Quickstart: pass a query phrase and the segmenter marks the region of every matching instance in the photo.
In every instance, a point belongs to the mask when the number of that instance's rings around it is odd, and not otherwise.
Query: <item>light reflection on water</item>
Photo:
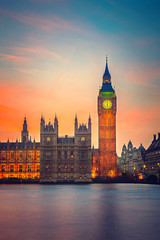
[[[80,239],[89,240],[137,240],[141,239],[150,240],[159,240],[160,200],[160,185],[118,184],[92,184],[88,185],[0,185],[0,240],[17,240],[21,239],[26,240],[82,240]]]

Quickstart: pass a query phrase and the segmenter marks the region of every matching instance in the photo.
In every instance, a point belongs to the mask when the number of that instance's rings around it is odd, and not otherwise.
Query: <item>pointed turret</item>
[[[18,139],[16,137],[16,149],[18,149]]]
[[[45,127],[45,121],[43,115],[41,115],[40,127],[40,131],[42,131]]]
[[[132,140],[129,140],[128,145],[128,150],[131,151],[132,151],[133,147],[133,145],[131,141]]]
[[[107,82],[111,82],[111,76],[109,72],[108,65],[108,60],[106,55],[106,66],[105,71],[103,77],[103,83]]]
[[[55,113],[54,124],[54,126],[55,132],[56,130],[58,135],[58,120],[56,115]]]
[[[75,116],[75,124],[74,122],[75,128],[75,133],[78,129],[78,124],[77,113]]]
[[[27,130],[27,122],[26,117],[25,115],[23,126],[23,131],[26,132]]]
[[[21,142],[28,142],[28,134],[29,136],[27,128],[27,123],[26,116],[25,116],[23,125],[23,129],[21,133]]]
[[[8,137],[7,144],[7,149],[9,149],[9,139]]]
[[[91,118],[89,114],[88,123],[88,129],[91,133]]]
[[[103,77],[103,81],[102,86],[100,90],[100,93],[108,93],[106,92],[110,93],[111,97],[113,95],[115,91],[112,86],[111,81],[111,76],[109,72],[108,65],[108,61],[106,57],[106,66],[105,71]]]

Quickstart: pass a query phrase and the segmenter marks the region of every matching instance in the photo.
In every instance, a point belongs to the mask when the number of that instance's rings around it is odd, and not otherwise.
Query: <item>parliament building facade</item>
[[[40,142],[30,141],[27,126],[27,121],[25,117],[21,134],[21,141],[11,142],[9,140],[6,142],[0,142],[0,179],[16,178],[21,179],[39,179],[41,183],[75,182],[77,183],[84,182],[91,182],[93,178],[98,178],[115,177],[117,173],[116,135],[116,94],[111,82],[111,76],[108,69],[108,65],[106,60],[106,66],[102,82],[102,86],[99,92],[98,99],[98,122],[99,144],[99,149],[93,149],[91,154],[91,119],[89,115],[87,127],[85,124],[78,124],[77,116],[75,116],[74,129],[74,136],[72,137],[67,136],[59,137],[58,130],[58,120],[55,115],[54,124],[50,122],[46,123],[44,118],[42,115],[40,122]]]
[[[54,121],[54,127],[51,123],[45,124],[45,121],[43,117],[41,117],[40,132],[40,181],[41,183],[52,182],[54,183],[59,182],[92,182],[91,175],[91,119],[89,116],[88,123],[88,127],[84,124],[78,125],[78,120],[76,115],[75,117],[74,128],[75,132],[74,133],[74,137],[68,137],[67,135],[64,137],[58,137],[58,121],[56,115]]]

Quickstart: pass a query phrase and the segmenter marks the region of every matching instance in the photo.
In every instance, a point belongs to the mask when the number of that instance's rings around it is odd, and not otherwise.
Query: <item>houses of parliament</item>
[[[116,93],[112,86],[110,73],[108,68],[108,64],[106,59],[106,65],[102,81],[102,85],[99,91],[98,98],[98,127],[99,149],[91,149],[91,116],[88,117],[88,124],[78,123],[78,117],[75,115],[74,126],[74,138],[67,135],[63,137],[59,137],[58,128],[59,130],[58,119],[56,115],[53,124],[50,122],[45,123],[45,118],[41,115],[40,124],[40,142],[30,141],[26,116],[24,119],[23,128],[21,132],[21,141],[11,142],[10,143],[9,138],[7,142],[0,142],[0,179],[38,179],[42,183],[52,183],[67,182],[82,183],[84,182],[91,183],[93,178],[103,178],[116,176],[117,168],[116,139]]]

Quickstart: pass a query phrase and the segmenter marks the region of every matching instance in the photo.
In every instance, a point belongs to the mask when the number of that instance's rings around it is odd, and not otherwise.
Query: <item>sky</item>
[[[40,137],[40,118],[42,113],[46,121],[53,121],[56,113],[59,124],[59,135],[74,135],[74,118],[77,113],[79,123],[87,123],[90,113],[92,120],[92,146],[98,147],[98,128],[97,99],[105,67],[106,53],[108,57],[108,64],[111,75],[112,84],[115,88],[117,96],[117,153],[120,155],[123,144],[131,140],[135,147],[139,147],[141,142],[146,149],[150,145],[154,134],[160,132],[160,27],[159,11],[160,7],[159,0],[42,0],[0,0],[0,102],[0,141],[14,141],[19,138],[25,114],[27,119],[29,134],[38,142]]]

